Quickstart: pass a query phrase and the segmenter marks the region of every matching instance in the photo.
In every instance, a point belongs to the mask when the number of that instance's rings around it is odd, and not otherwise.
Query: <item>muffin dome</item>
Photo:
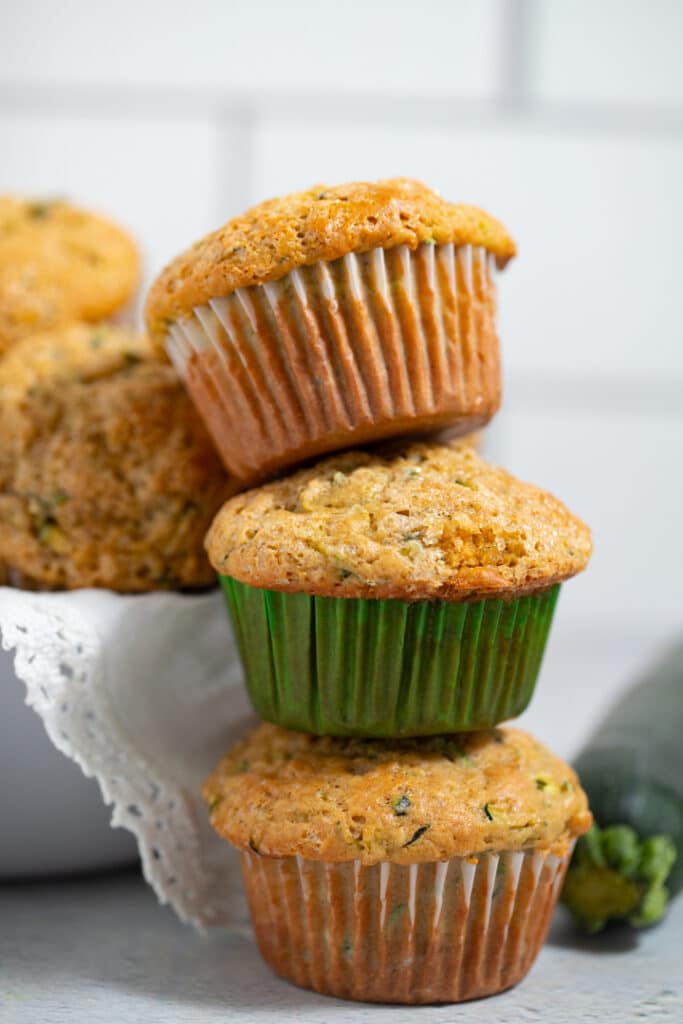
[[[573,838],[589,828],[591,820],[585,796],[572,769],[525,732],[512,728],[417,740],[362,740],[312,736],[262,724],[222,760],[205,783],[204,794],[215,830],[235,846],[274,857],[300,856],[312,860],[410,863],[436,861],[486,852],[542,848],[565,854]]]
[[[216,510],[231,491],[228,480],[202,424],[170,366],[154,360],[148,339],[118,328],[77,324],[20,341],[0,363],[0,558],[12,583],[54,589],[96,586],[125,591],[209,586],[214,575],[202,548],[203,536]]]
[[[479,208],[449,203],[422,183],[404,177],[371,183],[359,182],[331,187],[317,185],[308,190],[263,202],[204,238],[172,262],[154,283],[149,295],[146,311],[148,328],[153,338],[161,344],[168,324],[187,314],[196,306],[240,288],[279,279],[295,269],[322,261],[333,261],[351,252],[363,253],[377,247],[387,249],[405,245],[414,250],[419,244],[469,244],[482,247],[494,255],[501,267],[515,254],[515,244],[500,223]]]
[[[542,590],[583,570],[591,553],[590,530],[551,495],[482,460],[473,448],[462,444],[417,443],[387,446],[380,450],[347,452],[230,500],[218,514],[207,537],[208,555],[218,572],[262,589],[305,592],[321,596],[469,600],[491,596],[510,597]]]
[[[76,320],[93,321],[108,317],[129,301],[139,281],[140,271],[138,252],[132,239],[116,225],[102,217],[77,208],[63,201],[35,201],[0,195],[0,355],[23,337]]]

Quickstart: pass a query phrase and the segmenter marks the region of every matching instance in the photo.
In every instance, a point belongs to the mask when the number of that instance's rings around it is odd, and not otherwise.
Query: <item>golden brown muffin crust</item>
[[[215,518],[206,541],[211,562],[220,573],[264,589],[310,593],[323,596],[469,600],[490,596],[509,597],[544,589],[583,570],[591,553],[590,530],[553,496],[482,460],[473,448],[455,442],[450,444],[420,443],[387,446],[374,451],[355,451],[338,455],[272,483],[240,495],[228,502]]]
[[[0,196],[0,355],[22,337],[75,320],[95,321],[109,316],[128,302],[139,282],[140,272],[139,256],[134,242],[117,225],[102,217],[77,208],[64,201],[34,201],[8,196]]]
[[[118,328],[72,325],[64,330],[21,341],[0,365],[0,564],[5,563],[10,581],[33,588],[57,589],[96,586],[131,592],[157,589],[205,587],[215,579],[203,549],[203,538],[214,512],[233,490],[203,425],[170,366],[151,358],[149,341]]]
[[[3,400],[18,399],[32,389],[53,386],[58,381],[85,382],[116,374],[141,361],[158,362],[158,356],[146,335],[110,325],[75,322],[56,329],[35,334],[15,346],[0,359],[0,395]]]
[[[539,847],[565,853],[572,838],[588,830],[591,820],[586,798],[572,769],[528,734],[508,728],[454,736],[383,741],[316,737],[263,723],[221,761],[203,786],[213,828],[237,847],[276,857],[299,856],[316,860],[409,863],[441,860],[491,851],[511,851]]]
[[[420,182],[402,177],[373,183],[359,182],[331,187],[317,185],[306,191],[262,202],[198,242],[168,265],[152,285],[146,305],[147,326],[154,340],[161,345],[168,325],[210,299],[228,295],[236,289],[279,279],[298,267],[335,260],[349,253],[406,245],[413,250],[420,244],[470,244],[483,247],[495,256],[502,268],[515,253],[515,245],[504,227],[487,213],[473,206],[451,204]]]

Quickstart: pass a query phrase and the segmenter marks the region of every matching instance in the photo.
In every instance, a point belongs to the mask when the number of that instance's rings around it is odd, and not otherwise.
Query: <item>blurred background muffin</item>
[[[118,327],[78,323],[18,341],[0,363],[0,559],[12,584],[46,589],[68,589],[92,586],[127,592],[205,587],[215,578],[201,544],[214,513],[231,491],[228,479],[206,432],[170,365],[156,360],[146,337]]]
[[[32,200],[10,196],[0,196],[0,355],[25,336],[76,320],[92,322],[111,317],[130,302],[138,286],[141,272],[139,255],[135,243],[122,229],[108,219],[81,209],[61,200]]]

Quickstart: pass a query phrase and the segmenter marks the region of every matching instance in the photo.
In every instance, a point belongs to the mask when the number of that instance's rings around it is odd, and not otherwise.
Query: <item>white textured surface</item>
[[[681,953],[683,946],[683,900],[679,900],[662,926],[646,933],[615,932],[598,940],[578,938],[561,911],[557,914],[550,937],[530,975],[515,989],[494,998],[458,1006],[406,1008],[344,1003],[298,989],[276,978],[261,961],[247,927],[239,918],[232,928],[203,937],[182,926],[169,910],[158,906],[140,878],[131,875],[70,883],[0,888],[0,1020],[5,1024],[207,1024],[234,1022],[241,1024],[329,1024],[454,1024],[631,1024],[643,1019],[663,1024],[679,1024],[683,1017]]]

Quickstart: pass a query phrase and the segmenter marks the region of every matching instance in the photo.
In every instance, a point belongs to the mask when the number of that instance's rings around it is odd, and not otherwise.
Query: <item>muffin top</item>
[[[220,510],[207,536],[207,547],[212,564],[221,573],[260,588],[344,597],[467,600],[489,597],[511,597],[543,589],[584,569],[591,552],[590,530],[553,496],[482,460],[473,448],[462,443],[438,444],[432,442],[383,446],[373,451],[348,451],[232,499]]]
[[[419,244],[473,244],[491,251],[501,268],[515,253],[515,245],[502,224],[477,207],[450,203],[420,182],[400,177],[373,183],[359,182],[331,187],[317,185],[306,191],[263,202],[199,241],[167,266],[151,287],[146,308],[147,325],[152,336],[160,345],[169,325],[210,299],[229,295],[235,289],[279,279],[296,268],[379,247],[386,249],[405,244],[414,250]]]
[[[105,218],[82,210],[62,201],[36,201],[0,195],[0,354],[24,336],[77,319],[91,322],[108,316],[127,303],[138,283],[140,274],[139,257],[135,244],[120,228]]]
[[[141,361],[158,361],[158,356],[146,335],[125,328],[104,324],[74,322],[35,334],[18,343],[0,359],[0,397],[5,401],[25,396],[32,389],[49,388],[66,383],[84,383],[123,372]]]
[[[508,728],[445,737],[393,740],[366,740],[313,736],[264,723],[235,747],[216,767],[203,786],[214,829],[235,846],[276,857],[294,856],[331,861],[359,860],[366,864],[387,861],[404,864],[440,860],[492,851],[511,851],[538,847],[565,853],[572,838],[588,830],[591,820],[586,797],[573,770],[525,732]]]
[[[216,510],[234,491],[202,423],[170,365],[153,358],[149,340],[122,329],[79,324],[19,341],[0,363],[0,561],[10,579],[23,586],[56,589],[96,586],[127,592],[204,587],[216,579],[203,548],[204,535]]]

